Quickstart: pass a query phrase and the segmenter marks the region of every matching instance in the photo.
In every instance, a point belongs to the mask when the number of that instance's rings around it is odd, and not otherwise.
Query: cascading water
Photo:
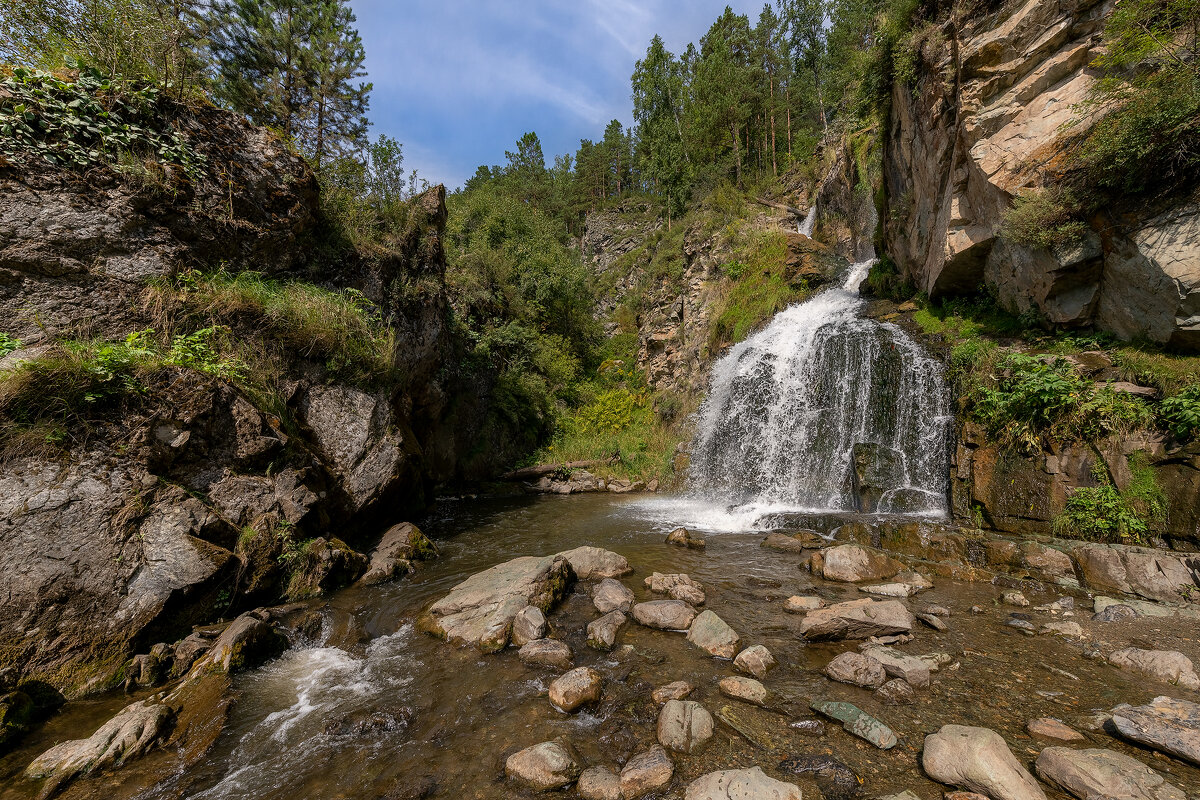
[[[811,237],[814,229],[817,211],[817,207],[815,203],[807,213],[803,221],[797,223],[797,232],[805,236]]]
[[[923,352],[898,326],[863,317],[859,287],[874,262],[874,258],[852,265],[842,284],[780,312],[765,329],[734,347],[713,366],[709,396],[699,412],[688,477],[689,495],[672,510],[678,522],[681,513],[695,526],[709,529],[766,527],[765,517],[783,512],[814,513],[857,511],[942,516],[946,513],[947,475],[947,438],[951,420],[941,365]]]

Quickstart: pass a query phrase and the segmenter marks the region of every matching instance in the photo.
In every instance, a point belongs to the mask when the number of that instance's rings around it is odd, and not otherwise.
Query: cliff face
[[[204,160],[203,170],[187,180],[168,171],[164,179],[146,184],[102,168],[83,173],[0,164],[0,329],[22,340],[23,347],[0,361],[0,371],[46,351],[58,337],[120,339],[154,324],[144,299],[147,280],[172,277],[185,268],[245,270],[362,292],[393,327],[396,345],[391,356],[402,380],[370,388],[335,379],[301,347],[284,353],[283,407],[265,407],[228,380],[179,367],[149,377],[128,413],[99,422],[63,448],[16,450],[0,461],[0,665],[75,694],[109,686],[130,655],[248,603],[274,602],[287,590],[285,561],[308,558],[300,543],[332,533],[356,546],[371,541],[382,519],[423,508],[434,479],[454,470],[458,442],[444,433],[450,399],[442,378],[451,351],[441,238],[446,216],[444,191],[440,186],[413,200],[407,227],[386,258],[367,259],[350,252],[331,266],[311,259],[325,235],[314,174],[274,136],[215,109],[186,109],[175,120]],[[250,340],[262,334],[253,318],[237,319],[233,333]]]
[[[999,237],[1002,217],[1019,191],[1039,187],[1061,169],[1056,160],[1087,120],[1079,107],[1096,78],[1090,65],[1098,51],[1103,23],[1115,4],[1107,0],[1006,1],[989,14],[980,14],[958,26],[947,21],[931,39],[945,45],[924,47],[925,64],[914,86],[895,85],[891,118],[885,144],[884,177],[890,205],[883,232],[885,247],[907,277],[932,297],[976,291],[984,283],[994,287],[1001,302],[1016,312],[1034,311],[1051,323],[1067,327],[1091,324],[1125,338],[1141,337],[1191,350],[1200,349],[1200,250],[1194,244],[1200,232],[1200,197],[1178,197],[1146,207],[1113,206],[1088,222],[1091,228],[1078,246],[1055,252],[1018,245]]]

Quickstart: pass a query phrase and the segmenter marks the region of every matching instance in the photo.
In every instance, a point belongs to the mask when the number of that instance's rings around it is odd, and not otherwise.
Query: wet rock
[[[818,719],[800,719],[789,723],[789,727],[794,730],[803,735],[815,737],[820,737],[826,735],[826,726],[824,722]]]
[[[776,780],[767,776],[759,767],[725,770],[706,774],[691,783],[685,793],[684,800],[760,800],[802,800],[801,790],[796,785]]]
[[[694,605],[702,605],[706,602],[702,586],[685,574],[664,574],[656,572],[645,579],[645,586],[655,593],[668,595],[668,597]]]
[[[916,618],[931,628],[939,632],[947,630],[948,626],[941,618],[930,613],[917,613]]]
[[[922,756],[922,765],[926,773],[936,781],[983,794],[995,800],[1045,800],[1045,794],[1031,774],[1019,764],[1000,735],[989,729],[956,725],[945,725],[937,733],[926,736]]]
[[[813,564],[814,572],[819,572],[825,579],[843,582],[858,582],[891,578],[906,568],[903,564],[880,551],[854,544],[845,544],[825,549],[814,555]]]
[[[876,601],[869,598],[845,602],[809,612],[800,624],[800,633],[809,640],[864,639],[873,636],[884,636],[910,632],[915,619],[903,604],[896,600]]]
[[[784,760],[778,766],[779,772],[790,772],[794,774],[810,776],[816,781],[823,797],[827,800],[848,800],[860,795],[864,780],[847,765],[828,755],[803,754]]]
[[[1145,705],[1134,707],[1127,704],[1120,705],[1113,709],[1112,722],[1118,733],[1127,739],[1196,764],[1200,766],[1200,705],[1160,695]]]
[[[705,538],[700,534],[693,532],[681,527],[676,529],[669,534],[666,539],[667,544],[694,549],[705,549],[706,545]]]
[[[227,674],[255,667],[287,648],[287,639],[257,615],[262,611],[252,611],[240,615],[220,634],[204,657],[195,662],[190,674],[195,675],[203,671],[214,668]]]
[[[942,618],[952,616],[952,612],[949,608],[939,605],[930,605],[925,608],[925,613],[933,616]]]
[[[511,631],[512,620],[519,611],[530,604],[545,612],[554,606],[565,594],[575,576],[570,562],[563,556],[527,557],[514,559],[475,574],[456,586],[442,599],[434,603],[419,623],[422,629],[453,642],[476,645],[485,652],[497,652],[507,646]]]
[[[1105,592],[1113,591],[1162,602],[1178,602],[1181,598],[1180,587],[1196,585],[1192,572],[1179,557],[1161,552],[1119,548],[1095,544],[1076,546],[1072,552],[1088,587]]]
[[[1128,605],[1118,603],[1107,606],[1101,610],[1093,614],[1092,619],[1094,621],[1107,623],[1139,618],[1141,615],[1135,609]]]
[[[158,685],[165,680],[172,666],[172,656],[168,646],[164,644],[157,644],[149,654],[141,654],[134,656],[126,666],[126,674],[125,689],[127,693],[139,688],[150,688]]]
[[[1146,650],[1130,647],[1113,652],[1108,658],[1109,663],[1119,668],[1147,675],[1171,684],[1194,690],[1200,688],[1200,678],[1195,671],[1193,663],[1188,657],[1177,651]]]
[[[716,657],[732,659],[737,652],[739,638],[736,632],[716,614],[709,609],[695,617],[688,630],[687,639],[690,643]]]
[[[841,722],[845,731],[869,742],[879,748],[887,750],[899,743],[895,733],[882,722],[867,714],[853,704],[843,702],[817,701],[810,705],[811,709],[822,715]]]
[[[525,607],[514,616],[510,638],[513,645],[521,647],[530,642],[546,637],[548,630],[548,624],[542,611],[535,606],[530,605]]]
[[[348,714],[329,721],[324,728],[324,734],[332,736],[345,736],[358,737],[378,734],[385,732],[405,731],[411,723],[414,714],[411,708],[399,708],[391,710],[382,709],[373,711]]]
[[[951,792],[946,792],[943,797],[943,800],[991,800],[986,796],[978,793],[965,791],[955,791]]]
[[[620,775],[620,787],[622,800],[636,800],[670,782],[674,772],[674,764],[667,752],[661,746],[655,745],[648,750],[635,755],[627,762]]]
[[[803,531],[795,534],[790,535],[779,532],[771,532],[761,543],[762,547],[782,552],[800,553],[806,549],[819,548],[829,544],[826,540],[814,531]]]
[[[193,664],[206,653],[213,643],[213,639],[198,632],[193,632],[176,644],[169,676],[176,679],[187,673]]]
[[[859,587],[860,591],[877,596],[900,598],[907,598],[933,587],[933,583],[918,573],[910,571],[904,571],[896,575],[894,581],[884,584],[879,584]]]
[[[11,691],[0,696],[0,752],[5,752],[8,745],[16,741],[25,733],[33,722],[35,717],[35,706],[33,701],[24,691]]]
[[[766,647],[762,645],[754,645],[741,651],[734,660],[734,667],[744,673],[760,679],[777,666],[777,661]]]
[[[822,608],[826,605],[825,601],[818,597],[811,597],[791,596],[785,601],[784,610],[789,613],[806,613],[810,611]]]
[[[293,600],[314,597],[354,583],[367,570],[368,558],[350,547],[340,539],[317,537],[305,546],[287,588],[287,597]]]
[[[594,649],[605,651],[611,650],[615,645],[618,633],[627,621],[626,615],[620,611],[613,611],[587,625],[587,644]]]
[[[632,609],[632,615],[635,621],[644,626],[661,630],[676,631],[686,631],[696,617],[696,610],[680,600],[662,600],[639,603],[635,604]]]
[[[886,674],[883,665],[878,661],[860,653],[846,652],[837,656],[826,665],[824,672],[832,680],[857,686],[875,688],[880,686],[886,681]]]
[[[429,560],[438,556],[437,547],[412,523],[404,522],[391,527],[382,536],[379,543],[371,553],[366,571],[358,582],[363,585],[376,585],[402,576],[411,571],[413,561]]]
[[[889,647],[871,647],[863,650],[864,655],[882,664],[887,675],[904,680],[914,688],[919,689],[929,686],[931,669],[929,663],[920,658],[904,654]]]
[[[1039,755],[1035,764],[1036,771],[1043,780],[1083,800],[1098,798],[1121,798],[1125,800],[1185,800],[1185,793],[1165,780],[1160,774],[1133,758],[1107,749],[1076,750],[1063,747],[1047,747]]]
[[[1030,622],[1022,619],[1012,618],[1005,623],[1008,627],[1015,628],[1023,632],[1031,635],[1036,633],[1036,627]]]
[[[579,581],[601,580],[607,578],[618,578],[634,571],[625,557],[613,552],[592,546],[582,546],[556,555],[567,560]]]
[[[1040,630],[1041,634],[1051,634],[1064,636],[1072,638],[1082,638],[1084,633],[1081,627],[1078,623],[1071,621],[1056,621],[1043,624]]]
[[[1030,605],[1029,601],[1021,592],[1015,591],[1006,591],[1001,596],[1001,600],[1004,604],[1020,607],[1025,607]]]
[[[129,704],[88,738],[63,742],[42,753],[24,770],[27,777],[45,780],[43,795],[48,796],[80,775],[112,766],[125,764],[144,755],[162,741],[174,716],[174,711],[164,704],[147,700]]]
[[[883,683],[876,691],[876,695],[885,703],[891,705],[907,705],[915,701],[916,693],[913,687],[904,680],[899,678],[894,678]]]
[[[615,611],[627,613],[635,601],[634,593],[625,585],[614,579],[604,579],[598,585],[593,595],[593,603],[599,613],[606,614]]]
[[[1066,725],[1060,720],[1052,718],[1039,718],[1028,721],[1026,728],[1028,732],[1035,737],[1054,739],[1062,741],[1077,741],[1086,739],[1083,735]]]
[[[713,719],[707,710],[698,702],[672,699],[666,702],[659,714],[657,725],[657,736],[659,743],[671,751],[688,754],[699,752],[713,735]]]
[[[570,713],[585,705],[591,704],[599,701],[603,684],[603,677],[595,670],[589,667],[580,667],[571,670],[553,681],[549,687],[549,700],[559,710]]]
[[[525,644],[518,650],[518,658],[524,663],[535,666],[548,667],[554,669],[568,670],[572,668],[572,652],[566,643],[552,639],[539,639]]]
[[[656,703],[663,704],[671,700],[683,700],[690,695],[694,688],[690,683],[681,680],[672,682],[654,690],[652,694],[652,698]]]
[[[731,676],[722,679],[718,685],[721,694],[731,698],[741,700],[755,705],[762,706],[766,704],[768,696],[768,691],[762,683],[754,679],[740,676]]]
[[[606,767],[592,767],[580,773],[577,783],[577,789],[581,798],[585,800],[622,800],[622,795],[620,778]]]
[[[560,742],[545,742],[522,750],[508,757],[505,766],[505,771],[507,775],[535,789],[544,790],[557,789],[574,781],[581,771],[573,753]]]

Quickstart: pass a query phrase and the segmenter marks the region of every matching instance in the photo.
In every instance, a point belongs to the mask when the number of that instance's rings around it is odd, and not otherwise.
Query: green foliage
[[[204,164],[203,156],[195,152],[180,133],[174,129],[160,107],[159,89],[106,78],[94,70],[84,68],[74,80],[64,80],[47,73],[18,68],[0,85],[10,96],[0,98],[0,155],[17,163],[36,157],[54,166],[82,170],[101,163],[115,164],[132,153],[139,159],[178,165],[190,176]]]
[[[1074,217],[1081,205],[1069,190],[1059,187],[1050,188],[1019,194],[1011,207],[1004,214],[1001,235],[1009,241],[1029,247],[1049,250],[1058,249],[1066,250],[1080,242],[1088,230],[1087,225]]]
[[[581,432],[589,433],[602,432],[618,433],[628,427],[632,420],[632,416],[638,400],[627,388],[621,387],[600,392],[592,403],[583,406],[575,412],[575,424]]]
[[[1176,395],[1163,400],[1159,409],[1159,417],[1164,427],[1177,441],[1186,442],[1193,440],[1200,429],[1200,385],[1192,385]]]
[[[901,277],[895,262],[890,258],[885,256],[876,261],[869,271],[863,287],[869,295],[899,302],[910,299],[917,291],[911,282]]]
[[[1092,472],[1099,485],[1095,487],[1079,487],[1072,492],[1062,513],[1055,518],[1053,525],[1057,535],[1094,541],[1145,545],[1151,544],[1150,537],[1151,526],[1161,523],[1166,517],[1166,497],[1143,453],[1130,455],[1128,462],[1132,477],[1125,491],[1118,491],[1111,481],[1102,461],[1098,459]]]
[[[1,358],[13,352],[22,346],[22,341],[4,332],[0,332],[0,358]]]
[[[237,382],[244,380],[246,376],[246,365],[235,358],[221,351],[213,342],[214,338],[222,334],[230,334],[229,328],[213,326],[196,331],[190,334],[178,335],[173,338],[163,360],[165,365],[189,368],[205,374]]]
[[[741,267],[725,274],[728,282],[712,310],[712,324],[707,345],[711,353],[724,345],[740,342],[785,307],[808,297],[808,285],[788,275],[786,262],[787,246],[785,235],[777,231],[747,231],[738,226],[731,249],[742,257],[736,263]]]

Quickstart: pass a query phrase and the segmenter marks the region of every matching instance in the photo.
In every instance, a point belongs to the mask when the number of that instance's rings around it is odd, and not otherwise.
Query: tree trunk
[[[743,185],[742,176],[742,166],[740,142],[740,137],[736,121],[731,123],[731,130],[735,152],[736,176],[737,187],[740,189]]]

